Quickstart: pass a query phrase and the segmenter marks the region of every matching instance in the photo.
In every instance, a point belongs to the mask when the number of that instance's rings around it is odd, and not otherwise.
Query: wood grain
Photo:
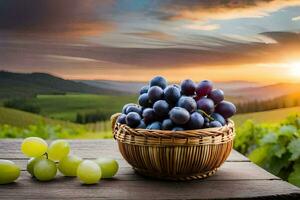
[[[97,199],[199,199],[300,199],[300,189],[288,183],[283,181],[250,162],[249,160],[234,150],[228,159],[215,175],[209,178],[202,180],[183,182],[177,182],[161,181],[153,179],[145,178],[134,173],[130,165],[121,157],[116,144],[113,140],[72,140],[70,141],[73,152],[83,157],[92,159],[97,157],[104,156],[114,157],[118,160],[120,167],[118,174],[113,179],[107,180],[101,180],[99,184],[90,186],[81,185],[79,181],[75,178],[66,178],[59,173],[54,181],[48,182],[39,182],[29,176],[25,170],[27,159],[19,151],[21,140],[0,140],[0,158],[9,158],[22,168],[21,176],[16,183],[5,185],[0,185],[0,199]]]

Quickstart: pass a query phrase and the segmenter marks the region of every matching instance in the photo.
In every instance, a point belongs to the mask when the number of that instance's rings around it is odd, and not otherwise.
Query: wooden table
[[[273,199],[276,197],[280,199],[300,199],[300,189],[288,183],[269,173],[252,163],[245,157],[233,150],[228,159],[215,175],[209,178],[202,180],[183,182],[172,182],[147,179],[136,174],[121,156],[115,141],[111,140],[70,140],[72,152],[84,158],[91,159],[103,156],[116,158],[120,166],[120,170],[113,180],[102,180],[96,185],[84,186],[75,178],[66,178],[59,174],[54,181],[48,182],[39,182],[31,178],[26,171],[27,158],[24,157],[20,151],[21,140],[0,140],[0,159],[8,159],[13,161],[20,166],[22,170],[20,178],[14,183],[6,185],[0,185],[0,199],[85,199],[93,199],[97,198],[108,199],[254,199]]]

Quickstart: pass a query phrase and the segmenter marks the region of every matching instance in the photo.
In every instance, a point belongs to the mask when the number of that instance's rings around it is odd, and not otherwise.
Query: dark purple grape
[[[211,81],[205,80],[203,81],[201,81],[196,87],[196,92],[197,96],[202,97],[207,95],[212,91],[213,85]]]
[[[168,115],[169,111],[169,104],[164,100],[159,100],[155,102],[153,106],[153,109],[156,115],[162,117]]]
[[[184,108],[191,113],[195,111],[197,108],[197,104],[195,100],[191,97],[186,96],[182,96],[179,100],[178,102],[178,106]]]
[[[215,120],[213,121],[217,121],[221,123],[223,127],[226,123],[226,121],[223,117],[223,116],[217,113],[214,113],[210,116]]]
[[[148,124],[156,120],[156,116],[154,110],[151,108],[146,108],[145,110],[144,108],[142,115],[145,123]]]
[[[180,85],[176,84],[173,84],[173,86],[178,88],[179,90],[181,88]]]
[[[201,99],[197,101],[197,108],[201,110],[207,114],[209,115],[214,112],[214,102],[212,100],[205,97],[201,98]]]
[[[139,114],[140,115],[142,115],[142,108],[139,106],[135,104],[133,105],[129,105],[126,110],[125,113],[126,114],[130,113],[131,112],[135,112]]]
[[[174,85],[171,85],[167,86],[164,90],[164,96],[167,102],[171,104],[176,104],[179,99],[181,96],[180,89]]]
[[[213,100],[215,104],[217,104],[224,100],[224,92],[222,90],[218,89],[216,89],[212,90],[208,95],[208,99],[209,98]]]
[[[209,128],[209,124],[211,123],[208,122],[204,123],[203,129],[204,128]]]
[[[144,129],[146,128],[146,125],[143,119],[142,121],[141,119],[140,124],[135,128]]]
[[[204,117],[204,123],[206,123],[210,122],[210,119],[208,117]]]
[[[121,116],[120,114],[117,120],[118,123],[122,124],[126,124],[126,115],[125,114],[121,114]]]
[[[155,130],[161,130],[161,122],[156,122],[158,121],[154,122],[150,124],[146,127],[146,129]]]
[[[152,86],[148,91],[148,96],[151,103],[153,103],[163,98],[163,89],[158,86]]]
[[[223,101],[219,103],[216,108],[216,112],[220,114],[226,119],[230,118],[231,117],[236,113],[236,109],[235,105],[230,102],[226,101]]]
[[[149,86],[143,86],[140,91],[140,94],[143,94],[148,92],[149,88]]]
[[[171,130],[174,131],[184,131],[184,128],[180,127],[175,127]]]
[[[199,129],[201,129],[202,128],[204,124],[204,120],[203,116],[199,113],[198,112],[194,112],[193,114],[192,112],[190,119],[187,124],[186,126],[188,130]]]
[[[187,79],[183,81],[182,80],[181,86],[181,90],[182,94],[189,96],[193,96],[195,93],[196,85],[192,80],[188,79]]]
[[[143,93],[145,94],[141,94],[139,97],[138,102],[140,106],[145,107],[143,108],[150,107],[151,106],[148,95],[147,93]]]
[[[125,114],[126,114],[126,110],[128,106],[137,105],[133,103],[127,103],[129,104],[125,104],[122,109],[122,113]]]
[[[169,113],[170,119],[171,119],[173,123],[178,124],[185,124],[189,121],[190,117],[190,116],[189,112],[185,109],[180,107],[174,107]]]
[[[211,128],[216,127],[222,127],[222,124],[218,121],[211,121],[209,124],[210,129]]]
[[[175,126],[174,125],[171,119],[165,119],[164,121],[163,119],[162,126],[162,130],[173,130],[171,129]]]
[[[135,112],[131,112],[127,114],[126,119],[126,124],[132,128],[134,128],[138,126],[140,124],[141,118],[139,114]]]
[[[166,88],[167,84],[167,82],[165,78],[161,76],[157,76],[153,78],[150,82],[150,87],[154,86],[158,86],[163,89]]]

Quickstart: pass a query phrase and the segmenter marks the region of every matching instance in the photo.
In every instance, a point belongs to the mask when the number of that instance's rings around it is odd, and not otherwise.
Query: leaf
[[[300,155],[300,138],[299,138],[295,140],[293,140],[293,141],[289,143],[288,148],[287,146],[288,150],[292,153],[290,160],[293,161],[298,159]]]
[[[260,142],[262,145],[267,144],[277,143],[277,139],[278,139],[277,135],[273,133],[269,133],[263,137],[260,141]]]
[[[294,171],[289,175],[288,180],[291,183],[299,187],[300,187],[300,164],[295,164],[294,167]]]
[[[288,167],[290,163],[289,159],[290,157],[289,153],[285,154],[280,158],[278,157],[272,157],[270,161],[267,166],[267,170],[273,174],[276,175],[278,175],[282,169]]]
[[[279,130],[279,136],[288,136],[286,137],[290,138],[297,132],[297,128],[295,126],[289,125],[284,125],[286,126],[282,126]]]
[[[263,165],[266,161],[269,155],[270,147],[268,146],[263,146],[258,148],[253,151],[252,152],[249,156],[249,159],[253,162],[259,165]]]
[[[271,152],[272,153],[279,158],[281,158],[282,155],[286,152],[286,148],[283,146],[279,144],[275,144],[273,147],[272,145]]]

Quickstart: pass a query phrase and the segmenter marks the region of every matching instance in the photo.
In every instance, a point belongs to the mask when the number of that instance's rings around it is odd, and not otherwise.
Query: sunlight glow
[[[293,76],[299,78],[300,78],[300,62],[294,62],[296,63],[291,63],[289,73]]]

